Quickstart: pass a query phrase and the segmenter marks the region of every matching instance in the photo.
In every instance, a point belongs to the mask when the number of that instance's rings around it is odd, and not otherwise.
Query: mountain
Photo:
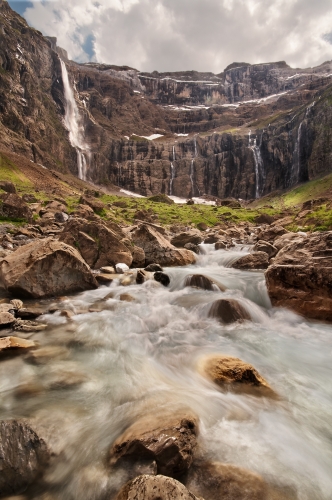
[[[230,196],[249,200],[317,178],[331,172],[332,82],[332,61],[315,68],[295,69],[282,62],[260,64],[234,63],[218,74],[187,71],[172,73],[143,73],[133,68],[94,63],[80,64],[67,60],[66,51],[57,47],[55,38],[45,37],[11,9],[6,1],[0,0],[0,149],[23,155],[35,163],[63,173],[70,173],[97,184],[114,184],[144,195],[161,192],[182,197],[207,194],[222,198]]]

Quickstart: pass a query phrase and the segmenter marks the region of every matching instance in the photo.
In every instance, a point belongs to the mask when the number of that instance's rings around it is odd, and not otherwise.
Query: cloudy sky
[[[293,67],[303,67],[314,66],[332,58],[332,0],[98,0],[41,0],[27,1],[7,0],[11,7],[24,16],[31,25],[44,33],[58,38],[58,44],[67,50],[71,59],[81,62],[91,60],[120,65],[128,65],[144,71],[163,71],[194,70],[220,72],[231,62],[243,62],[254,63],[285,60]]]

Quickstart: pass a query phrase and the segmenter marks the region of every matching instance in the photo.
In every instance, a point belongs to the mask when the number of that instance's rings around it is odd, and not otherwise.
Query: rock
[[[140,270],[137,272],[136,279],[136,283],[138,284],[142,284],[146,281],[147,277],[147,275],[144,270]]]
[[[100,271],[103,273],[110,274],[116,274],[115,268],[112,266],[105,266],[101,267]]]
[[[170,198],[167,195],[159,193],[159,194],[152,196],[151,195],[148,199],[148,201],[150,201],[158,203],[164,203],[170,205],[174,204],[175,202]]]
[[[240,359],[234,357],[221,355],[212,355],[204,358],[199,364],[199,371],[205,376],[215,383],[220,386],[224,386],[228,384],[241,384],[271,389],[266,380],[258,373],[252,365],[244,362]]]
[[[106,283],[110,283],[112,282],[114,278],[114,274],[100,273],[101,274],[96,274],[95,277],[98,283],[102,284]]]
[[[225,249],[227,248],[227,244],[225,242],[221,241],[217,241],[215,244],[215,250]]]
[[[8,327],[9,326],[13,324],[16,320],[14,315],[8,312],[0,312],[0,328]]]
[[[14,330],[17,331],[28,333],[38,331],[42,331],[46,329],[48,325],[37,322],[29,320],[17,319],[13,325]]]
[[[192,243],[186,243],[184,246],[184,248],[193,252],[197,254],[201,253],[200,252],[199,246]]]
[[[131,302],[137,301],[136,300],[133,296],[128,293],[125,293],[120,295],[120,301]]]
[[[260,230],[257,235],[258,240],[263,240],[268,242],[272,242],[277,238],[289,232],[286,229],[281,226],[277,225],[273,226],[271,226],[267,229]]]
[[[190,243],[196,245],[200,244],[203,240],[201,235],[199,231],[195,230],[191,230],[189,231],[180,233],[175,236],[171,239],[171,244],[179,248],[184,248],[186,244]]]
[[[305,233],[297,233],[289,232],[275,239],[274,244],[275,247],[279,250],[286,246],[287,245],[293,242],[297,242],[301,243],[302,242],[307,238],[307,234]]]
[[[32,194],[24,194],[22,197],[22,198],[26,203],[30,203],[34,204],[38,202],[37,198]]]
[[[275,220],[274,217],[268,214],[261,214],[255,218],[255,222],[258,224],[272,224],[274,221]]]
[[[268,255],[269,259],[275,256],[278,252],[278,248],[277,248],[273,245],[265,241],[261,240],[260,240],[254,245],[253,250],[255,252],[264,252]]]
[[[159,475],[156,476],[152,475],[142,475],[137,477],[128,483],[121,489],[116,498],[116,500],[199,500],[196,496],[191,493],[183,484],[172,478]]]
[[[3,282],[7,291],[18,296],[34,298],[38,298],[77,292],[96,288],[98,285],[89,268],[77,251],[71,247],[50,237],[49,238],[37,240],[21,247],[1,261],[0,266],[0,278]]]
[[[17,299],[14,299],[10,301],[10,304],[12,304],[14,310],[19,311],[23,306],[23,302],[21,300]]]
[[[202,222],[201,222],[197,224],[197,228],[202,231],[206,231],[208,229],[208,225],[206,223]]]
[[[268,254],[262,251],[258,251],[244,256],[234,262],[231,267],[238,269],[246,270],[249,269],[253,270],[258,269],[266,269],[268,266],[268,261],[269,259]]]
[[[138,268],[146,266],[145,265],[145,253],[143,249],[135,245],[132,250],[132,259],[133,257],[132,267]]]
[[[32,219],[32,213],[28,205],[23,201],[21,197],[16,194],[9,193],[0,196],[0,213],[5,217],[16,219],[22,219],[26,220],[30,222]]]
[[[237,200],[233,198],[226,198],[224,199],[219,199],[218,201],[218,205],[221,206],[225,206],[231,208],[241,208],[241,203]]]
[[[129,271],[129,267],[125,264],[123,263],[119,263],[115,265],[116,273],[121,274],[126,273],[124,272]]]
[[[54,218],[56,222],[63,223],[67,222],[69,218],[68,214],[67,214],[64,212],[55,212],[54,214]]]
[[[186,204],[189,205],[194,205],[194,203],[195,205],[194,200],[190,199],[188,200],[187,200]]]
[[[195,262],[195,254],[188,250],[175,248],[166,238],[150,225],[145,224],[141,224],[137,229],[132,232],[132,239],[136,245],[144,249],[147,264],[158,263],[162,266],[181,266],[191,264]]]
[[[13,420],[0,421],[0,491],[2,495],[9,495],[18,494],[22,492],[39,477],[49,462],[50,454],[44,441],[40,439],[31,427],[25,423]]]
[[[90,207],[96,213],[98,213],[102,211],[105,207],[104,203],[101,202],[92,197],[82,196],[81,195],[79,202],[82,205],[86,205]]]
[[[10,350],[25,349],[29,349],[35,347],[36,347],[36,345],[34,341],[27,340],[16,337],[8,336],[10,337],[4,337],[0,338],[0,352],[2,352]]]
[[[46,364],[50,362],[50,360],[57,359],[63,359],[68,358],[69,352],[66,348],[59,346],[46,346],[41,348],[40,348],[30,352],[25,358],[26,361],[32,364],[40,365],[41,364]]]
[[[209,235],[204,241],[205,244],[212,244],[216,243],[219,239],[219,236],[217,235]]]
[[[124,263],[129,267],[133,261],[131,252],[120,240],[117,234],[100,221],[89,221],[77,218],[69,220],[66,224],[62,233],[60,236],[60,240],[70,245],[78,250],[86,262],[94,269],[99,269],[105,266],[113,266],[119,263]]]
[[[16,194],[16,190],[15,186],[12,182],[8,181],[0,181],[0,189],[8,193]]]
[[[34,319],[44,314],[44,310],[42,308],[34,307],[30,307],[26,308],[23,308],[19,310],[18,310],[16,314],[18,318],[25,319]]]
[[[232,465],[215,462],[197,463],[191,468],[184,482],[188,489],[193,492],[196,496],[201,496],[206,500],[267,500],[267,485],[264,481],[261,476],[250,471]]]
[[[193,274],[195,275],[190,275],[186,277],[184,285],[192,287],[201,288],[205,290],[215,291],[222,290],[220,291],[224,291],[227,289],[220,284],[218,284],[213,280],[212,279],[200,274]]]
[[[145,267],[144,271],[153,272],[163,272],[163,268],[158,264],[154,263],[152,263]]]
[[[157,462],[158,474],[164,474],[173,477],[179,476],[188,470],[193,460],[193,456],[196,445],[196,441],[198,430],[198,423],[197,419],[189,410],[181,413],[179,411],[171,414],[159,413],[155,411],[154,413],[141,418],[128,428],[115,442],[110,451],[110,463],[113,464],[125,459],[135,462],[146,459]]]
[[[209,317],[217,318],[224,323],[229,324],[238,321],[251,320],[249,313],[244,308],[241,304],[234,299],[220,299],[212,303],[209,313]]]
[[[155,272],[154,275],[154,280],[161,283],[163,286],[167,287],[170,283],[170,279],[168,275],[164,273],[160,272]]]
[[[332,321],[332,302],[331,293],[332,271],[332,231],[327,232],[315,233],[301,239],[296,239],[280,250],[274,260],[273,265],[269,267],[265,274],[268,292],[273,306],[286,307],[309,318],[320,320]]]

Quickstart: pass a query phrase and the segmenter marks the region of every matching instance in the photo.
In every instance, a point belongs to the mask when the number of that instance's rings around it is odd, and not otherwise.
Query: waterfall
[[[260,184],[260,177],[264,182],[264,163],[261,154],[261,150],[262,136],[259,146],[257,144],[257,139],[251,139],[251,129],[249,132],[249,142],[248,146],[253,152],[255,167],[256,184],[255,191],[255,199],[259,198],[262,193],[264,187],[262,182]]]
[[[173,146],[173,161],[172,161],[170,166],[171,172],[170,172],[171,174],[169,188],[169,195],[172,196],[173,194],[173,183],[175,176],[175,170],[174,161],[176,160],[175,153],[175,146]]]
[[[195,192],[194,173],[194,159],[192,159],[191,162],[190,172],[191,190],[191,196],[193,197],[195,196]],[[198,155],[197,146],[197,140],[195,135],[194,140],[194,157],[195,159]],[[200,192],[197,185],[198,192],[200,196]]]
[[[293,154],[293,160],[292,171],[289,186],[296,184],[300,181],[301,158],[300,149],[302,130],[303,124],[305,123],[311,109],[315,105],[315,101],[309,105],[306,110],[304,118],[300,123],[298,130],[297,137]]]
[[[73,90],[70,84],[67,69],[65,64],[60,58],[65,101],[65,115],[64,122],[65,126],[69,132],[69,139],[72,146],[76,149],[77,155],[78,177],[83,180],[86,180],[88,168],[90,164],[90,153],[89,148],[84,139],[84,128],[81,116],[75,100]]]

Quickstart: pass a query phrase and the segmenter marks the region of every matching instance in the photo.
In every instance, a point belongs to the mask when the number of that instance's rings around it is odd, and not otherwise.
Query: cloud
[[[50,2],[35,2],[25,11],[25,16],[30,24],[48,35],[57,36],[59,45],[66,49],[72,59],[82,62],[93,58],[101,62],[122,65],[126,64],[144,71],[174,71],[195,69],[201,71],[221,72],[230,62],[241,61],[252,63],[286,60],[293,67],[305,67],[317,65],[332,58],[331,36],[332,12],[331,0],[267,0],[98,0],[57,0]]]

